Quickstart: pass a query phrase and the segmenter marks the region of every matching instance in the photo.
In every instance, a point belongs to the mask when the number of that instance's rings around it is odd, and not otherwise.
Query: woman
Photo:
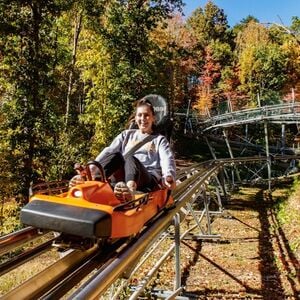
[[[155,115],[153,107],[150,101],[143,99],[137,102],[135,113],[135,122],[139,129],[128,129],[119,134],[108,147],[104,148],[102,152],[94,159],[101,164],[104,170],[106,177],[111,179],[112,182],[117,182],[114,191],[116,196],[121,200],[130,200],[136,190],[146,192],[155,189],[159,183],[169,189],[174,189],[175,185],[176,169],[174,157],[167,139],[162,135],[155,133],[154,127],[155,119]],[[127,156],[126,153],[147,136],[148,141],[139,147],[131,154]],[[92,175],[96,171],[91,169]]]

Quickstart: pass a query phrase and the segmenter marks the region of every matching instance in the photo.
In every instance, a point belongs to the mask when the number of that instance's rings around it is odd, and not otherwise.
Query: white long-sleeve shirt
[[[155,176],[158,181],[163,177],[170,176],[175,180],[176,176],[176,168],[174,156],[170,148],[168,140],[162,135],[155,135],[153,139],[143,145],[138,149],[137,149],[133,155],[135,157],[143,164],[148,171]],[[130,130],[125,130],[116,137],[111,144],[111,145],[103,149],[103,151],[96,157],[96,161],[99,161],[107,155],[113,153],[117,152],[121,152],[123,155],[131,149],[135,145],[145,138],[148,134],[141,133],[141,131],[137,129],[128,129]]]

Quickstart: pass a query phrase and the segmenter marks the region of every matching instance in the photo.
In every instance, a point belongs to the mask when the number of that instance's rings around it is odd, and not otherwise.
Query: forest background
[[[172,114],[186,110],[189,102],[200,115],[210,112],[222,112],[222,106],[230,104],[232,109],[241,109],[257,106],[257,97],[262,105],[270,105],[297,98],[300,88],[300,19],[296,16],[291,19],[291,26],[286,27],[275,24],[262,24],[253,16],[248,16],[231,28],[223,11],[210,0],[205,6],[197,8],[186,20],[182,16],[183,0],[146,1],[140,0],[92,0],[76,1],[68,0],[22,1],[0,0],[0,135],[0,183],[1,217],[5,215],[3,211],[4,203],[14,198],[20,204],[27,202],[29,188],[33,183],[70,178],[74,172],[73,167],[75,162],[86,162],[97,155],[124,127],[136,100],[148,94],[160,94],[168,100]]]

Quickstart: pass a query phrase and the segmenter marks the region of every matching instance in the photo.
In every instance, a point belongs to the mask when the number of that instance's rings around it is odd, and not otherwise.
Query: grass
[[[289,240],[289,244],[293,252],[300,252],[300,221],[299,217],[300,213],[300,181],[295,181],[291,189],[285,192],[289,195],[288,196],[279,198],[276,207],[276,214],[280,225],[286,230]]]

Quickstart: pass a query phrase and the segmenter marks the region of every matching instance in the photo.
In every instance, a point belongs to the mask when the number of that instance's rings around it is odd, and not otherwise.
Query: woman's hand
[[[173,176],[168,175],[168,177],[167,175],[164,179],[163,177],[163,184],[166,188],[171,190],[175,189],[176,185],[176,183],[173,177]]]
[[[84,180],[81,175],[76,175],[72,177],[69,183],[69,186],[70,188],[75,186],[76,185],[83,184],[84,182]]]

